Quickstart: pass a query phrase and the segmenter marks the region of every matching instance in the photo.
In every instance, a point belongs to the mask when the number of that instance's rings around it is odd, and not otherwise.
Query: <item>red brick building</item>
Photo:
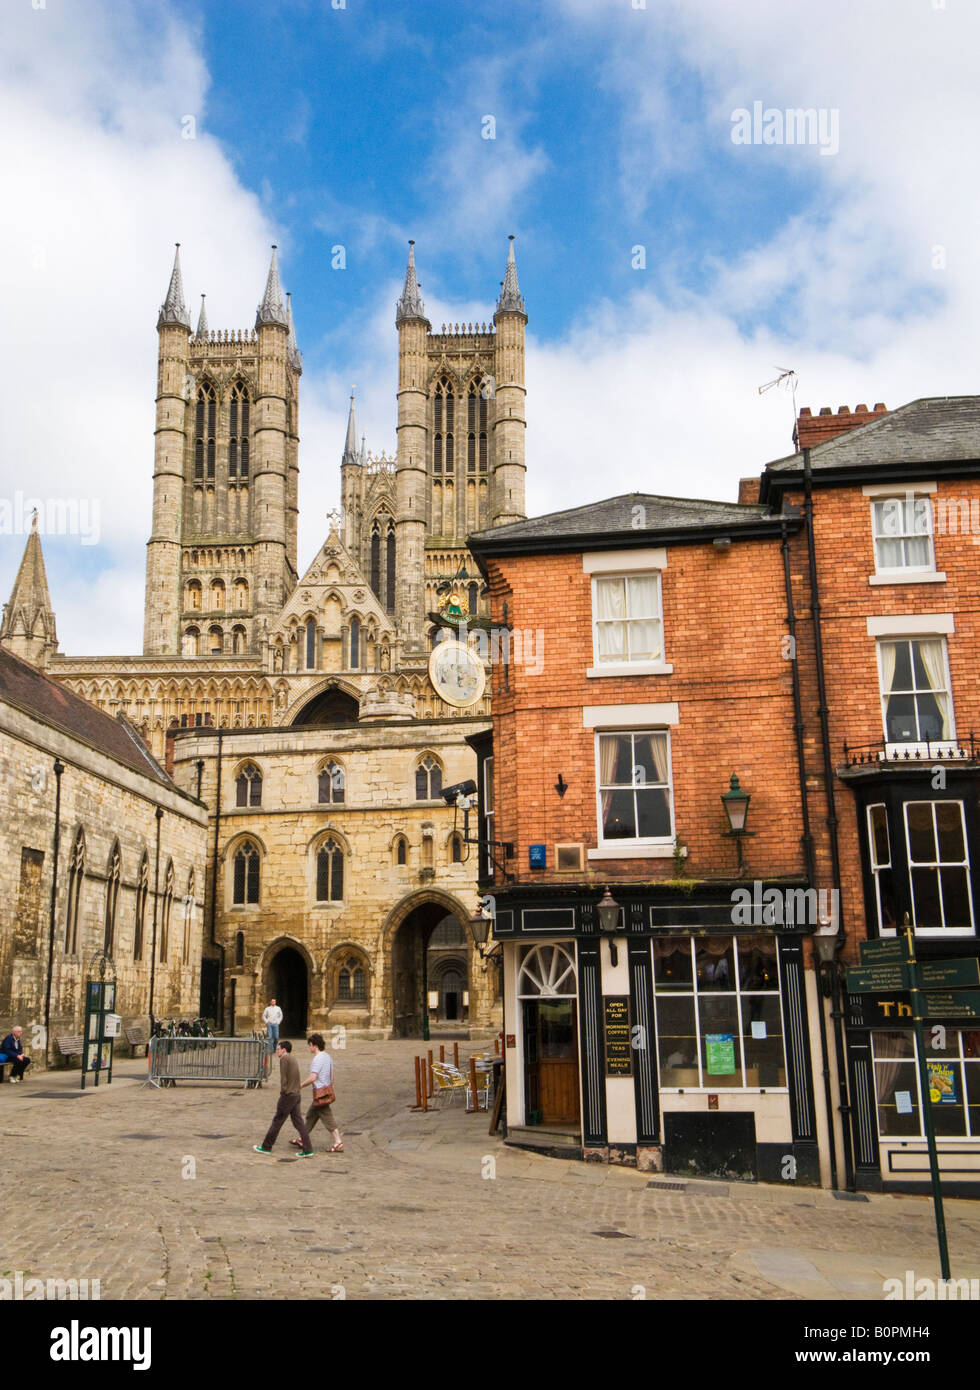
[[[906,1030],[881,1027],[900,1012],[843,992],[841,970],[864,936],[889,935],[910,911],[923,954],[976,954],[973,875],[978,767],[968,730],[979,728],[973,535],[949,532],[980,480],[980,403],[970,398],[837,416],[818,444],[768,466],[752,495],[743,481],[738,505],[635,494],[478,534],[470,543],[490,586],[493,618],[510,645],[493,660],[493,737],[479,743],[483,887],[492,896],[504,978],[508,1123],[511,1140],[649,1167],[854,1187],[921,1182],[920,1104]],[[943,1061],[957,1098],[941,1105],[949,1178],[968,1183],[980,1120],[980,1036],[951,1028]],[[744,835],[732,835],[725,802],[733,773],[750,800]],[[819,968],[809,938],[815,932],[837,945],[837,962]]]

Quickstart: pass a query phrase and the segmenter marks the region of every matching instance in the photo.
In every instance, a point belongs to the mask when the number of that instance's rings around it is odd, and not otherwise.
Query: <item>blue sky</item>
[[[5,197],[0,207],[0,276],[8,330],[0,343],[7,404],[0,420],[0,502],[20,491],[98,508],[97,544],[67,534],[43,537],[62,647],[70,653],[140,650],[145,546],[150,527],[157,309],[166,289],[174,241],[180,240],[189,308],[207,291],[210,327],[251,327],[275,240],[304,358],[301,400],[300,564],[312,559],[336,502],[349,387],[354,381],[369,448],[395,449],[395,305],[411,236],[431,322],[490,318],[512,232],[528,311],[528,510],[533,514],[632,490],[734,498],[738,479],[788,451],[793,409],[785,391],[757,392],[783,366],[798,372],[797,403],[815,408],[976,392],[980,365],[980,188],[963,173],[980,125],[974,54],[980,50],[980,8],[949,0],[776,0],[561,0],[465,7],[436,0],[282,0],[43,0],[10,0],[0,10],[0,116],[5,134]],[[835,123],[836,144],[734,144],[734,113],[759,101],[765,110],[812,109]],[[9,593],[24,536],[0,534],[0,595]],[[339,244],[347,267],[331,267]]]

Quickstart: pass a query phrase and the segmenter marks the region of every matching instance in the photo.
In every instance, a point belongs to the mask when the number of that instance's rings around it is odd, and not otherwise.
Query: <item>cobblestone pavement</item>
[[[884,1278],[939,1274],[931,1204],[925,1197],[872,1196],[866,1201],[842,1201],[816,1190],[690,1182],[680,1191],[651,1188],[651,1175],[523,1153],[487,1136],[487,1115],[466,1115],[460,1107],[427,1116],[410,1112],[413,1043],[353,1041],[334,1058],[345,1153],[328,1156],[321,1128],[314,1131],[315,1159],[293,1158],[287,1124],[271,1158],[254,1154],[274,1109],[279,1081],[258,1090],[198,1082],[163,1090],[143,1086],[145,1062],[122,1062],[111,1086],[79,1091],[77,1070],[0,1087],[0,1124],[4,1169],[21,1177],[8,1191],[0,1242],[0,1276],[100,1279],[103,1299],[248,1299],[305,1296],[410,1299],[881,1299]],[[953,1276],[980,1278],[980,1204],[960,1200],[946,1204]]]

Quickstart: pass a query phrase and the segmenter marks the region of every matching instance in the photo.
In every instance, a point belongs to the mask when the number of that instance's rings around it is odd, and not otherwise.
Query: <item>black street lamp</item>
[[[616,968],[618,962],[618,954],[614,938],[619,928],[620,908],[619,904],[613,899],[607,885],[603,897],[597,905],[597,911],[601,932],[608,936],[611,965]]]

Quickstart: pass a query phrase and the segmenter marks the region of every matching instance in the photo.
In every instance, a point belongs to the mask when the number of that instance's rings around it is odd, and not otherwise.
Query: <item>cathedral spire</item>
[[[349,413],[346,438],[342,462],[344,465],[351,464],[357,464],[361,461],[358,454],[357,426],[355,406],[355,400],[352,387],[352,393],[350,399]]]
[[[396,306],[396,324],[413,319],[425,319],[424,309],[417,277],[414,255],[414,240],[409,240],[410,249],[403,293]]]
[[[287,306],[288,343],[287,347],[288,359],[294,369],[301,370],[302,358],[298,348],[291,305],[291,294],[287,292],[286,298]]]
[[[157,328],[166,325],[181,325],[190,331],[191,326],[189,314],[184,302],[179,253],[180,243],[176,243],[174,263],[168,290],[165,300],[160,309]]]
[[[0,640],[17,656],[40,665],[48,651],[55,651],[57,647],[55,616],[52,608],[35,510],[23,556],[14,583],[9,602],[5,605],[0,623]]]
[[[515,238],[512,234],[509,238],[509,249],[504,281],[496,307],[498,313],[505,312],[526,313],[525,301],[520,292],[518,281],[514,245]]]
[[[273,324],[288,328],[288,320],[280,280],[277,261],[277,246],[273,244],[271,261],[263,300],[258,307],[255,326],[258,330],[262,325]]]
[[[209,330],[206,312],[205,301],[206,296],[202,292],[201,299],[201,305],[198,323],[195,336],[199,341],[208,338]]]

